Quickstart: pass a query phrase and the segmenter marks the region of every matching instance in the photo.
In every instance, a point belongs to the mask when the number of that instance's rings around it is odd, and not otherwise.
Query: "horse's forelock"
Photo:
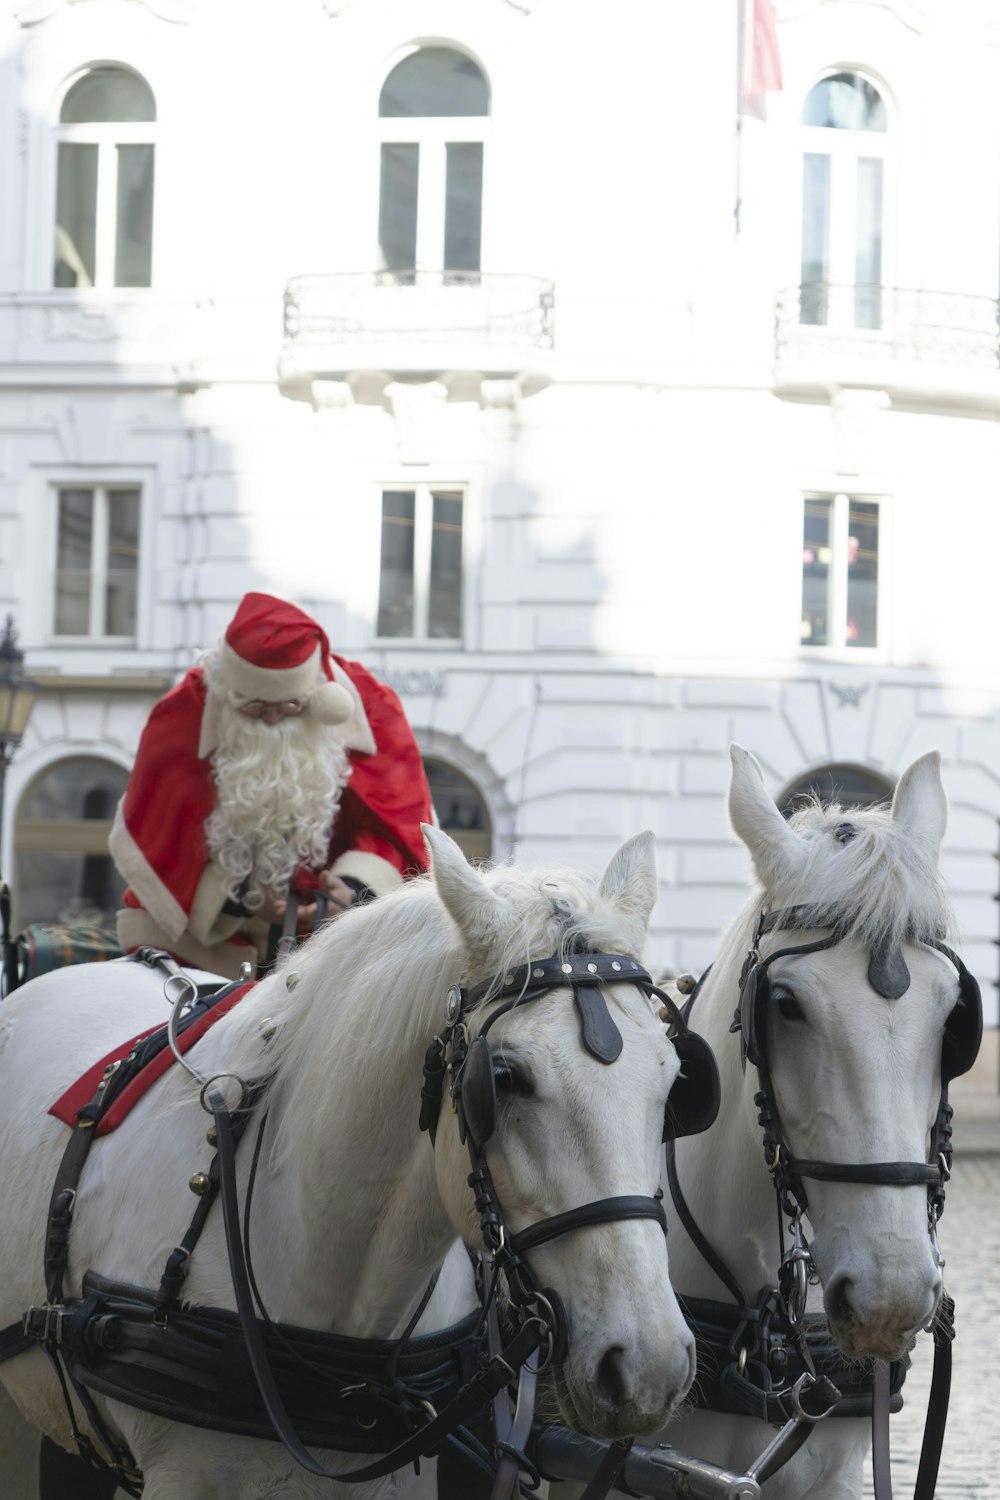
[[[781,891],[779,904],[775,892],[762,892],[763,905],[771,909],[777,904],[805,907],[815,926],[837,925],[844,933],[872,946],[887,941],[940,939],[952,926],[952,916],[937,866],[936,852],[893,818],[888,807],[846,808],[812,799],[793,813],[789,823],[806,848],[806,858],[793,892]]]

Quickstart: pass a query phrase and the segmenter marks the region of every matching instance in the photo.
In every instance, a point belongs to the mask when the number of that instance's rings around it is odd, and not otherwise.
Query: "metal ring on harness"
[[[547,1297],[542,1292],[535,1292],[532,1297],[532,1303],[544,1305],[547,1315],[540,1312],[529,1315],[522,1324],[522,1328],[534,1323],[544,1328],[545,1336],[544,1342],[539,1345],[539,1362],[534,1366],[526,1359],[524,1368],[536,1376],[543,1374],[550,1368],[553,1362],[557,1338],[557,1320],[555,1310]]]
[[[203,1110],[214,1117],[215,1111],[207,1101],[206,1096],[207,1090],[221,1079],[230,1078],[239,1084],[240,1092],[239,1100],[234,1106],[230,1107],[223,1097],[223,1103],[230,1114],[235,1113],[242,1109],[247,1093],[247,1083],[238,1075],[229,1071],[222,1071],[211,1076],[204,1081],[199,1093],[199,1101]]]

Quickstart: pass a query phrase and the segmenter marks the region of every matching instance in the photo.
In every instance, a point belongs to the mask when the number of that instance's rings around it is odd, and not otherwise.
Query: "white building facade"
[[[964,948],[996,1025],[1000,692],[995,599],[1000,537],[1000,370],[997,329],[1000,205],[1000,3],[941,0],[776,0],[783,86],[737,126],[737,0],[594,0],[15,0],[0,17],[0,611],[13,613],[41,697],[9,775],[2,855],[24,921],[118,899],[102,842],[149,707],[223,628],[248,588],[290,597],[321,619],[335,645],[399,689],[431,771],[439,813],[474,853],[599,868],[625,835],[656,830],[661,888],[648,957],[657,971],[702,968],[744,897],[749,870],[724,815],[731,739],[755,750],[778,801],[809,782],[877,795],[922,751],[940,748],[952,812],[943,855]]]

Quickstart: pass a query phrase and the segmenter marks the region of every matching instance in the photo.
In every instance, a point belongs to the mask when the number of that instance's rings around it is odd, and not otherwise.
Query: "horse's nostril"
[[[620,1346],[611,1346],[603,1355],[598,1365],[595,1378],[596,1392],[611,1406],[619,1406],[630,1400],[631,1392],[624,1368],[625,1350]]]
[[[850,1296],[854,1283],[848,1275],[844,1274],[834,1278],[827,1287],[824,1301],[828,1316],[834,1323],[845,1324],[851,1321],[853,1314]]]

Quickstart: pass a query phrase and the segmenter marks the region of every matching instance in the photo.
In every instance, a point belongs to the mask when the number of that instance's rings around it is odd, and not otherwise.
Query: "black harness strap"
[[[353,1484],[380,1478],[423,1457],[433,1455],[449,1435],[502,1389],[543,1341],[546,1328],[537,1320],[528,1320],[503,1352],[467,1383],[449,1405],[412,1436],[376,1462],[348,1472],[332,1472],[313,1459],[294,1432],[272,1374],[255,1310],[241,1237],[235,1161],[235,1141],[229,1109],[219,1093],[212,1089],[208,1096],[215,1123],[220,1163],[220,1197],[235,1298],[255,1380],[269,1417],[283,1445],[299,1465],[316,1476]]]

